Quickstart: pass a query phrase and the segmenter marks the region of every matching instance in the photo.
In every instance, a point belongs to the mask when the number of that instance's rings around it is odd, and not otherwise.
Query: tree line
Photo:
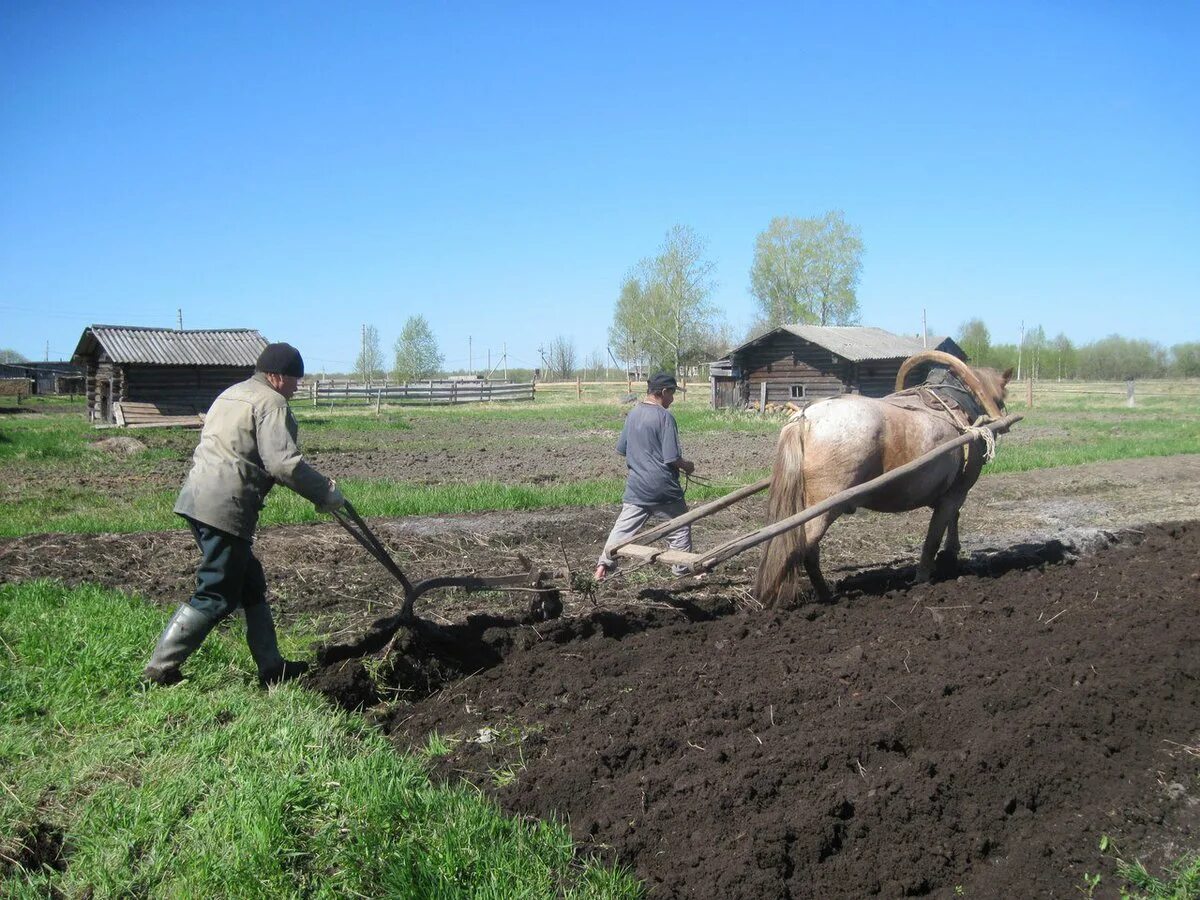
[[[972,318],[960,325],[956,341],[963,348],[972,364],[1000,369],[1012,367],[1019,378],[1032,376],[1036,380],[1117,380],[1171,377],[1200,377],[1200,342],[1185,342],[1166,347],[1156,342],[1113,335],[1087,344],[1077,344],[1063,333],[1048,339],[1041,324],[1025,330],[1016,343],[993,343],[989,329],[981,319]]]

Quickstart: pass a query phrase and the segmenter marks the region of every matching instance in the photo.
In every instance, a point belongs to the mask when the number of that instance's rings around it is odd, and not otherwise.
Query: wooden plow
[[[538,618],[556,618],[562,611],[560,590],[550,582],[567,577],[565,570],[535,570],[523,556],[517,556],[527,569],[523,573],[501,576],[439,576],[412,583],[348,500],[332,514],[340,525],[376,559],[400,584],[404,592],[404,600],[400,612],[393,618],[396,623],[413,622],[415,601],[428,591],[446,588],[460,588],[470,592],[490,590],[527,592],[533,594],[530,611]]]
[[[680,527],[709,516],[769,487],[770,478],[763,479],[641,533],[610,549],[610,553],[624,558],[673,566],[686,566],[691,574],[705,573],[727,560],[830,511],[860,505],[869,494],[916,471],[943,455],[978,438],[974,428],[937,447],[914,460],[873,479],[839,493],[794,515],[723,543],[706,552],[700,553],[654,547],[649,545]],[[1005,433],[1024,416],[1011,415],[981,426],[996,434]]]

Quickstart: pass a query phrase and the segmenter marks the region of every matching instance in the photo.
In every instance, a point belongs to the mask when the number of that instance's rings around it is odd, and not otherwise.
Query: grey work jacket
[[[276,481],[316,504],[326,499],[330,488],[328,479],[303,460],[296,441],[299,428],[285,398],[271,387],[263,374],[257,373],[249,379],[229,387],[217,397],[208,412],[190,470],[173,511],[212,527],[248,539],[252,538],[262,506]]]

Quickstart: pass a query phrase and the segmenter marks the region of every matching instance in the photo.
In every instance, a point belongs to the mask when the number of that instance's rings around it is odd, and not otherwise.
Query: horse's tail
[[[799,591],[799,569],[807,550],[804,525],[782,533],[767,542],[757,571],[755,593],[759,601],[769,606],[794,603]],[[779,437],[769,490],[768,509],[768,522],[773,523],[799,512],[804,507],[804,456],[803,435],[805,420],[801,417],[784,426]]]

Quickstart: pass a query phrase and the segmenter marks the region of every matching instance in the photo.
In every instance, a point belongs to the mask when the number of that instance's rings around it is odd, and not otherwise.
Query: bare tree
[[[573,377],[576,369],[576,350],[573,340],[562,335],[558,335],[550,343],[546,352],[546,359],[548,367],[553,376],[562,380],[567,380]]]
[[[371,382],[382,377],[384,365],[378,330],[375,326],[363,324],[362,328],[360,352],[355,363],[355,374],[362,382]]]
[[[603,352],[599,350],[593,350],[585,362],[585,367],[589,372],[589,378],[592,380],[601,380],[601,373],[606,367],[606,358]]]

